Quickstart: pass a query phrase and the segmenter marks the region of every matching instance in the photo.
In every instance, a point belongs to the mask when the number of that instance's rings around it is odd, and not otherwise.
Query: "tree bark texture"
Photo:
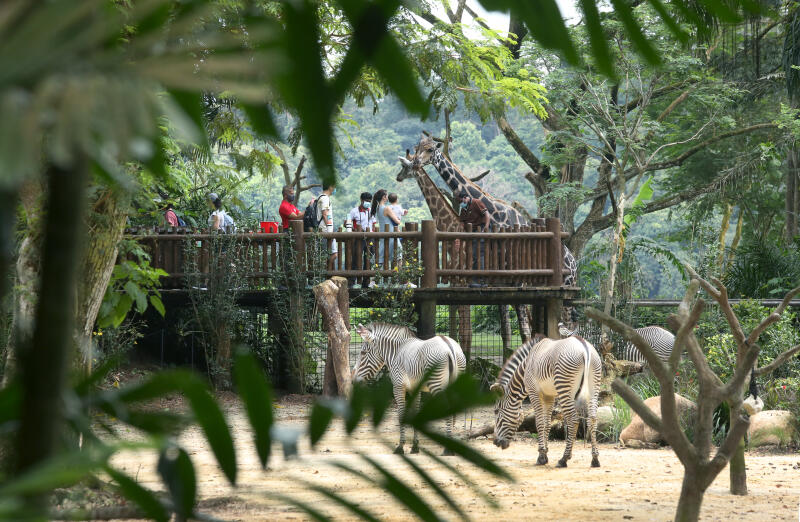
[[[52,456],[62,423],[62,395],[66,380],[73,329],[75,298],[75,278],[80,260],[84,235],[80,232],[85,206],[85,185],[87,170],[85,165],[79,165],[67,170],[50,165],[45,173],[48,183],[47,215],[44,228],[45,234],[42,261],[41,294],[36,310],[32,342],[20,347],[19,357],[23,390],[17,456],[17,468],[20,473],[26,471]],[[34,511],[47,504],[38,499],[28,499]]]
[[[685,471],[680,495],[675,517],[675,522],[693,522],[698,520],[704,494],[706,489],[702,487],[702,482],[698,476],[698,470],[687,468]]]
[[[318,304],[328,326],[329,357],[326,363],[326,373],[328,365],[332,365],[337,387],[337,395],[348,396],[351,388],[351,373],[349,363],[349,349],[350,333],[340,306],[339,295],[343,287],[347,291],[347,282],[345,278],[337,277],[314,286],[313,291]]]
[[[459,337],[458,341],[461,347],[467,361],[469,361],[471,357],[472,325],[471,327],[471,305],[458,306],[459,324]]]
[[[95,322],[116,262],[119,243],[123,235],[124,227],[130,204],[130,195],[120,188],[107,188],[98,192],[91,204],[91,208],[86,220],[88,231],[88,241],[85,255],[80,266],[77,293],[75,343],[78,348],[76,364],[89,373],[92,365],[91,336]]]
[[[512,353],[511,340],[512,333],[509,315],[507,306],[499,305],[498,307],[500,326],[500,334],[502,342],[502,352],[504,361],[508,359]]]
[[[19,346],[30,343],[33,331],[35,307],[38,301],[42,248],[44,233],[43,218],[43,200],[46,196],[43,182],[39,180],[32,180],[25,183],[20,190],[20,201],[23,212],[25,235],[20,245],[15,268],[15,280],[13,306],[13,319],[7,347],[3,381],[3,387],[7,386],[16,373],[18,364],[17,359]]]
[[[798,181],[798,174],[800,171],[800,154],[798,153],[797,146],[793,145],[789,150],[787,154],[786,188],[785,203],[785,219],[786,223],[785,230],[785,238],[787,243],[792,241],[798,234],[798,214],[800,211],[800,187]]]

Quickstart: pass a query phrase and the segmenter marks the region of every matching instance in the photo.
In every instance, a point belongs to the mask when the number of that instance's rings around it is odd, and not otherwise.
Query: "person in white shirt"
[[[224,225],[224,220],[225,212],[222,208],[221,200],[217,194],[212,192],[207,195],[207,202],[209,207],[213,210],[208,219],[209,230],[212,232],[223,233],[225,232]]]
[[[360,196],[360,203],[349,212],[346,223],[352,223],[352,231],[372,231],[377,219],[370,212],[372,196],[371,192],[362,192]],[[372,251],[373,252],[372,246],[368,240],[362,238],[354,240],[354,254],[350,264],[350,270],[369,270],[371,267]],[[361,277],[361,284],[365,286],[369,283],[369,277]],[[351,286],[356,287],[358,279],[351,279]],[[358,252],[362,253],[359,257]]]
[[[317,204],[317,213],[316,217],[320,227],[320,231],[325,232],[334,232],[331,196],[335,194],[336,188],[334,183],[324,183],[322,194],[319,196]],[[335,262],[338,256],[338,246],[335,239],[331,241],[328,262],[328,270],[333,270]]]

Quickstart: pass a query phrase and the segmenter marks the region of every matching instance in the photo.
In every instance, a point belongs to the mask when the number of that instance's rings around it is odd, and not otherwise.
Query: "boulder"
[[[793,439],[797,436],[791,412],[783,410],[766,410],[751,416],[748,431],[749,447],[776,446],[785,446],[791,443]]]
[[[597,411],[597,432],[605,432],[610,429],[614,421],[616,410],[613,406],[600,406]]]
[[[623,446],[636,447],[652,447],[664,442],[663,436],[658,432],[649,426],[637,415],[634,413],[630,423],[620,434],[620,441]],[[679,414],[683,418],[684,425],[688,425],[697,410],[696,404],[689,400],[675,393],[676,406]],[[656,396],[645,400],[644,403],[653,411],[655,415],[661,418],[661,396]]]

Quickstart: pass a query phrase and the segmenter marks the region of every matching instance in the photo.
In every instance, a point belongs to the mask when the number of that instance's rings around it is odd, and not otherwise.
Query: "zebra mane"
[[[416,332],[405,326],[379,322],[371,323],[366,326],[373,334],[373,335],[384,338],[390,338],[398,340],[403,340],[416,337]]]
[[[538,344],[545,336],[540,334],[536,334],[533,339],[529,340],[512,353],[512,354],[506,362],[498,375],[497,382],[505,388],[511,380],[515,372],[523,367],[522,364],[524,360],[529,354],[534,346]]]

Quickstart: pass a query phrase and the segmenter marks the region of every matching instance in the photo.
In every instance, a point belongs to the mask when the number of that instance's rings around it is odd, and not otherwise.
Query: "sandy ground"
[[[550,441],[550,464],[541,468],[534,465],[537,455],[536,439],[526,434],[517,434],[516,440],[504,451],[494,446],[490,436],[469,443],[508,470],[516,482],[510,483],[480,471],[474,465],[454,456],[447,461],[481,487],[499,505],[496,511],[454,474],[443,469],[428,457],[417,455],[410,457],[450,494],[472,519],[524,520],[671,520],[678,500],[683,469],[669,448],[654,450],[620,449],[611,444],[600,445],[600,468],[590,468],[590,447],[579,440],[566,470],[552,467],[564,450],[564,442]],[[357,452],[364,452],[408,481],[445,519],[454,520],[459,517],[382,442],[397,440],[393,413],[376,434],[365,419],[349,439],[338,420],[315,448],[311,449],[307,437],[300,443],[298,459],[284,460],[279,444],[275,443],[267,471],[261,470],[252,441],[252,433],[243,408],[232,395],[221,398],[235,438],[239,470],[237,487],[231,487],[220,472],[200,430],[194,427],[184,432],[179,440],[190,454],[196,468],[200,511],[224,520],[303,520],[309,518],[296,507],[268,497],[275,492],[302,500],[337,520],[354,518],[331,501],[305,488],[300,481],[324,486],[360,505],[381,520],[407,520],[415,518],[396,504],[390,495],[330,465],[335,460],[372,474]],[[701,517],[705,520],[800,520],[800,453],[747,453],[749,496],[737,498],[728,494],[728,469],[724,470],[705,494]],[[126,453],[115,457],[114,463],[148,487],[162,489],[155,470],[156,456],[148,453]],[[299,429],[306,426],[311,397],[288,396],[276,403],[276,419],[283,425]],[[474,429],[492,421],[492,408],[485,408],[472,414]],[[462,419],[458,420],[456,435],[464,435]],[[433,443],[423,440],[423,447],[439,452]],[[163,407],[181,407],[173,401]]]

